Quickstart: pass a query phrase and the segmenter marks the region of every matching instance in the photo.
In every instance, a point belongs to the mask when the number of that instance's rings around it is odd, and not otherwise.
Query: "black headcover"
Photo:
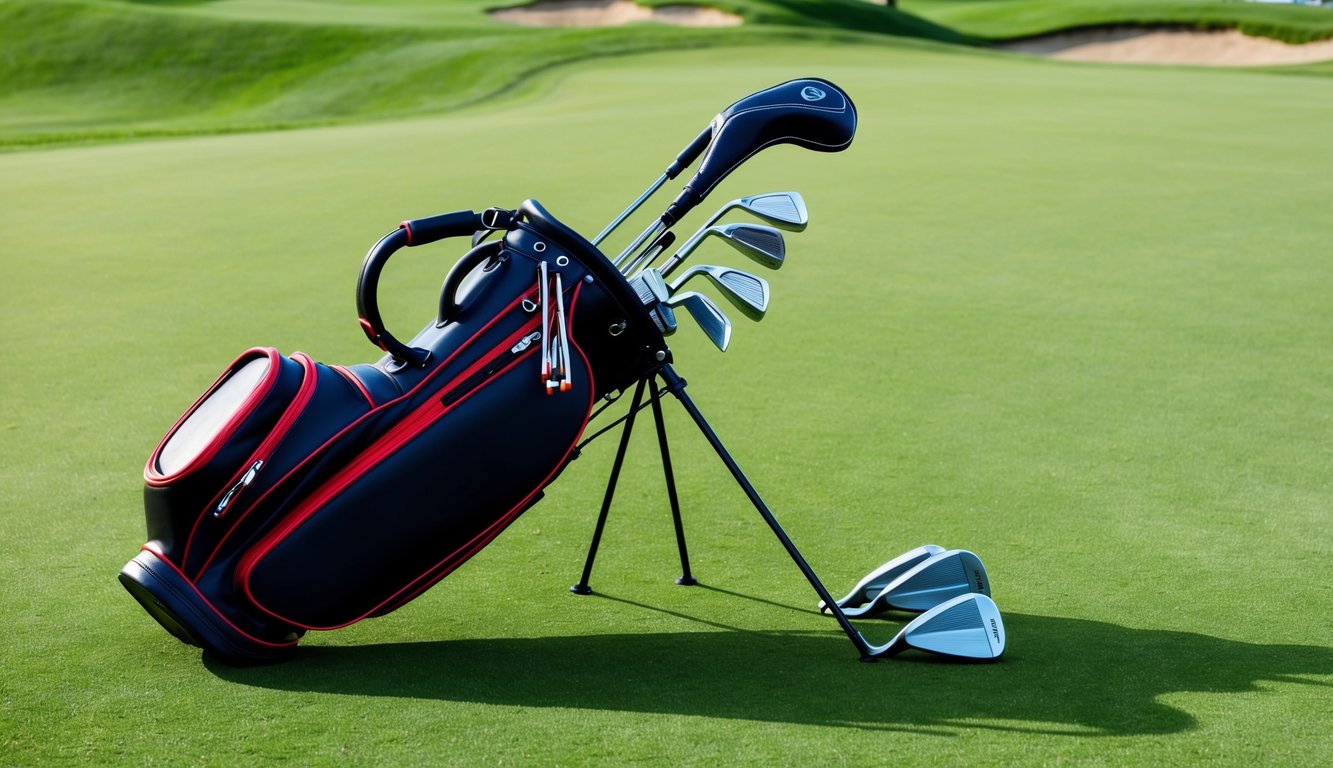
[[[670,226],[700,202],[733,170],[748,158],[767,147],[784,143],[824,152],[838,152],[849,146],[855,134],[857,119],[855,106],[844,91],[829,81],[817,78],[805,78],[786,82],[742,98],[717,115],[691,147],[697,147],[700,139],[707,137],[707,147],[696,173],[661,218]]]

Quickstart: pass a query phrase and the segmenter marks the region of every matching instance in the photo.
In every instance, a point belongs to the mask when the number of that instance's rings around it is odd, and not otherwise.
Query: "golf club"
[[[678,221],[697,205],[727,176],[743,162],[767,147],[787,143],[818,151],[837,152],[849,147],[855,134],[857,119],[855,107],[846,93],[832,83],[819,78],[805,78],[786,82],[742,98],[718,114],[700,134],[696,136],[648,189],[608,225],[592,242],[598,245],[668,180],[672,179],[702,155],[699,167],[681,192],[656,221],[644,230],[613,262],[617,266],[646,242]]]
[[[892,610],[921,612],[962,594],[977,593],[989,596],[991,591],[988,575],[979,558],[968,550],[951,550],[933,556],[911,568],[887,585],[864,606],[845,608],[844,613],[850,618],[867,618]]]
[[[663,305],[672,309],[680,307],[686,309],[709,338],[721,351],[725,352],[729,344],[731,333],[731,322],[709,298],[696,292],[685,292],[671,297]]]
[[[904,553],[892,559],[869,573],[843,598],[837,601],[837,605],[845,609],[862,605],[873,599],[891,583],[909,570],[933,556],[945,552],[943,548],[933,544],[927,544]],[[826,612],[829,608],[821,602],[818,607],[821,613]]]
[[[669,286],[671,291],[677,291],[685,283],[697,275],[705,276],[718,287],[719,291],[741,312],[754,321],[762,320],[768,308],[770,293],[768,283],[760,277],[733,268],[708,265],[697,265],[690,268]]]
[[[905,626],[887,645],[871,647],[869,656],[879,658],[892,656],[911,648],[951,657],[978,660],[998,660],[1005,651],[1005,632],[1001,616],[995,603],[986,595],[970,593],[957,596],[926,611]]]
[[[781,268],[785,258],[785,241],[780,231],[770,226],[744,223],[711,226],[691,237],[663,266],[660,271],[664,277],[668,276],[710,235],[722,239],[738,251],[766,268],[775,270]]]
[[[674,243],[676,237],[673,231],[668,230],[661,235],[626,267],[622,270],[622,274],[630,275],[635,273],[638,268],[652,263],[657,257]]]

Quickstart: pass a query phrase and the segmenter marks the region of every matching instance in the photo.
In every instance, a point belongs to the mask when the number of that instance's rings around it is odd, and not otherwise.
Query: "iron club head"
[[[724,297],[750,319],[757,321],[762,320],[768,308],[770,293],[767,281],[752,274],[727,267],[708,265],[697,265],[690,268],[670,285],[670,290],[675,291],[692,278],[701,274],[715,284]]]
[[[737,199],[728,204],[727,208],[740,208],[760,218],[769,224],[788,231],[801,232],[805,230],[808,224],[808,214],[805,202],[799,193],[792,191],[754,195]]]
[[[837,605],[845,609],[859,606],[872,600],[890,584],[903,574],[933,556],[945,552],[942,547],[932,544],[927,544],[904,553],[892,559],[869,573],[843,598],[837,601]],[[821,601],[818,607],[821,612],[826,612],[829,608]]]
[[[1004,654],[1006,637],[1002,619],[998,608],[989,596],[970,593],[957,596],[926,611],[904,627],[889,644],[872,649],[871,656],[880,657],[895,655],[909,648],[957,658],[996,661]]]
[[[971,593],[990,595],[990,582],[983,564],[975,554],[966,550],[951,550],[933,556],[911,568],[887,585],[864,606],[844,610],[848,617],[871,617],[892,609],[920,612],[960,595]]]
[[[672,309],[684,307],[709,338],[720,350],[725,352],[729,344],[731,333],[731,322],[712,301],[702,294],[695,292],[684,292],[671,297],[664,304]]]

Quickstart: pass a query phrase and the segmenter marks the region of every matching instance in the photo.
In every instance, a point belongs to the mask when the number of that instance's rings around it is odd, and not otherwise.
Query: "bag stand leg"
[[[581,577],[578,583],[570,587],[570,591],[582,595],[592,594],[589,582],[593,566],[620,474],[634,424],[635,416],[640,409],[646,387],[651,387],[650,396],[663,464],[664,473],[681,563],[682,575],[675,583],[684,586],[690,586],[698,583],[691,574],[686,543],[660,402],[661,393],[654,376],[639,381],[632,400],[610,476]]]
[[[584,595],[592,591],[587,584],[596,550],[617,480],[635,413],[640,405],[645,381],[651,382],[653,411],[657,420],[659,437],[681,552],[683,569],[688,578],[689,572],[673,479],[659,401],[662,391],[671,393],[680,402],[784,548],[857,649],[862,661],[876,661],[874,650],[861,634],[853,627],[843,611],[793,543],[686,391],[686,381],[678,375],[670,365],[664,365],[654,371],[638,386],[624,432],[582,579],[570,590]],[[664,387],[659,390],[656,377],[661,377]]]
[[[677,585],[690,586],[697,584],[691,572],[676,488],[660,401],[662,392],[659,388],[655,377],[648,379],[652,397],[651,404],[653,409],[663,466],[665,480],[681,562],[682,576],[676,580]]]

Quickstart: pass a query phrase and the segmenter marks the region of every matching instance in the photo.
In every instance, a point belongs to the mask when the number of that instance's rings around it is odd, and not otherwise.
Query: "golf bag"
[[[370,250],[359,278],[358,302],[363,330],[387,354],[376,363],[345,367],[320,364],[300,352],[285,358],[272,348],[249,349],[236,360],[165,436],[147,462],[145,495],[148,541],[120,574],[120,581],[163,626],[186,643],[202,646],[230,663],[257,663],[284,659],[305,630],[337,628],[400,608],[470,558],[535,502],[568,462],[597,399],[642,377],[667,350],[661,335],[627,282],[592,245],[530,199],[516,211],[457,212],[404,223]],[[396,249],[489,230],[502,232],[502,238],[475,246],[453,267],[444,283],[437,317],[405,345],[383,327],[375,297],[380,271]],[[547,386],[554,373],[541,370],[548,338],[568,341],[564,383]],[[539,274],[548,274],[550,297],[542,296]],[[564,328],[541,328],[546,317]]]
[[[730,337],[730,321],[707,297],[663,281],[709,231],[717,230],[741,244],[731,225],[701,228],[658,270],[650,264],[675,236],[671,229],[740,165],[766,147],[787,144],[827,153],[848,148],[856,132],[856,109],[845,92],[826,80],[804,77],[745,96],[722,111],[676,157],[657,180],[589,243],[530,199],[515,210],[460,211],[406,222],[370,249],[358,280],[357,303],[362,329],[387,354],[376,363],[340,367],[260,347],[243,353],[168,432],[147,461],[145,497],[148,541],[120,573],[121,583],[173,635],[238,665],[288,658],[305,630],[337,628],[392,611],[418,596],[479,551],[535,502],[574,456],[597,400],[634,388],[626,415],[593,435],[624,425],[581,579],[570,591],[589,594],[588,580],[638,410],[652,406],[681,559],[683,585],[692,583],[661,406],[668,393],[681,404],[857,649],[866,659],[896,653],[897,645],[873,646],[861,636],[809,566],[685,390],[663,337],[677,328],[672,307],[683,307],[723,351]],[[436,317],[406,344],[385,329],[376,303],[379,277],[389,256],[404,247],[471,235],[474,243],[444,280]],[[669,206],[612,262],[596,247],[664,184],[697,162],[697,169]],[[708,220],[736,207],[797,232],[805,228],[807,213],[798,193],[738,198]],[[759,263],[775,269],[782,261],[780,232],[751,226],[765,236],[746,245],[754,253],[771,250]],[[735,299],[761,316],[767,305],[766,282],[748,275],[754,295]]]

